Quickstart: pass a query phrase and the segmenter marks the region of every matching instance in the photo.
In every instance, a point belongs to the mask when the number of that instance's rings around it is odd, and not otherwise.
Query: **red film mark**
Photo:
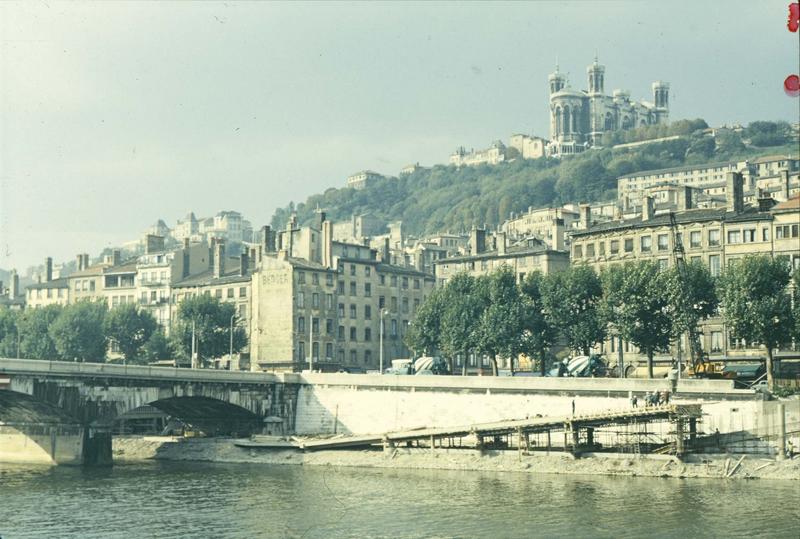
[[[800,2],[794,2],[789,4],[789,16],[787,26],[790,32],[797,32],[800,25]]]
[[[787,95],[791,97],[796,97],[800,96],[800,76],[795,74],[787,77],[784,82],[784,89]]]

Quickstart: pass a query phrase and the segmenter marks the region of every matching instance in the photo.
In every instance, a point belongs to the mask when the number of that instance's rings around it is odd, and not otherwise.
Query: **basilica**
[[[588,79],[588,91],[570,89],[566,78],[557,67],[555,72],[549,75],[550,103],[550,141],[547,146],[547,155],[556,157],[578,153],[592,146],[600,145],[603,132],[637,127],[668,122],[669,83],[658,81],[652,84],[653,102],[635,102],[631,101],[629,92],[618,89],[614,90],[610,96],[604,94],[604,80],[605,66],[599,64],[596,57],[594,61],[587,69]]]

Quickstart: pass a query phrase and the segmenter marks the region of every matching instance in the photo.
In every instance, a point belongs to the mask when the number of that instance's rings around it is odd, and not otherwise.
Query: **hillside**
[[[311,221],[315,207],[321,207],[333,221],[348,219],[352,214],[369,213],[386,222],[402,220],[408,233],[416,235],[441,231],[459,231],[477,225],[495,226],[507,218],[510,212],[523,212],[530,206],[538,207],[573,202],[593,202],[613,199],[616,194],[616,177],[633,172],[708,162],[746,159],[769,154],[797,154],[797,141],[793,140],[787,123],[755,122],[740,132],[726,131],[711,137],[703,120],[682,120],[668,126],[654,126],[623,133],[608,133],[608,143],[630,142],[677,135],[681,138],[624,149],[597,149],[563,159],[515,160],[492,166],[488,165],[458,168],[444,165],[418,170],[410,175],[379,180],[363,189],[333,188],[309,197],[306,201],[278,209],[272,219],[272,226],[283,229],[292,212],[296,212],[300,223]]]

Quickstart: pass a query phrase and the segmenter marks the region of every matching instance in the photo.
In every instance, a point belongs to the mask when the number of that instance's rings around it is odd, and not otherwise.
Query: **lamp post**
[[[384,330],[384,317],[387,313],[387,309],[380,309],[380,317],[379,340],[379,364],[380,374],[383,375],[384,373],[384,348],[383,344]]]
[[[235,312],[230,318],[230,330],[229,353],[229,362],[228,367],[230,370],[230,364],[232,360],[233,346],[233,328],[234,324],[233,324],[235,316]]]
[[[196,368],[196,353],[197,355],[196,346],[195,321],[194,318],[192,321],[192,330],[191,353],[191,368]]]
[[[313,319],[314,321],[313,314],[310,318],[309,331],[309,372],[313,372]]]

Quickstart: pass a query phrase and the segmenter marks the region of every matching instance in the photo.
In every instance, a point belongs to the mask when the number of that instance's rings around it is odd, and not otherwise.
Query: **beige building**
[[[522,159],[536,159],[545,157],[546,153],[547,140],[540,137],[525,135],[527,134],[515,134],[510,136],[509,146],[518,150]]]
[[[569,268],[569,255],[568,251],[551,249],[540,240],[529,238],[510,244],[505,233],[498,233],[494,238],[490,238],[492,245],[488,245],[485,229],[472,229],[470,237],[469,254],[442,259],[435,262],[435,273],[437,285],[442,286],[457,273],[466,272],[474,276],[485,275],[504,266],[510,267],[520,282],[528,272],[538,271],[544,274]],[[563,225],[559,236],[563,243]]]
[[[363,371],[379,369],[381,353],[381,317],[384,321],[383,342],[384,369],[389,366],[391,359],[411,356],[401,340],[414,314],[433,287],[433,277],[414,270],[384,263],[376,250],[364,245],[333,241],[333,225],[320,213],[318,222],[308,227],[298,227],[293,218],[285,230],[274,236],[274,245],[264,244],[253,274],[251,341],[252,369],[257,370],[300,370],[308,368],[309,359],[313,357],[314,369]]]
[[[500,229],[511,237],[533,236],[544,241],[548,245],[552,245],[556,220],[561,220],[563,227],[569,230],[577,226],[580,222],[580,211],[571,207],[549,208],[542,208],[536,209],[529,207],[526,213],[514,214],[501,225]],[[563,245],[558,247],[563,250]]]
[[[384,176],[376,172],[369,170],[364,170],[348,176],[346,183],[346,187],[352,188],[358,190],[364,189],[368,185],[380,179],[384,179]]]
[[[681,197],[683,206],[674,214],[677,228],[673,232],[669,213],[655,214],[652,198],[646,198],[642,214],[636,218],[600,223],[572,233],[572,264],[590,264],[597,270],[631,261],[656,260],[664,269],[674,264],[675,234],[679,234],[687,262],[698,261],[708,266],[712,275],[717,276],[733,261],[749,254],[769,254],[775,256],[785,256],[794,269],[800,267],[800,207],[797,196],[786,202],[775,205],[772,199],[762,198],[757,206],[748,206],[744,204],[743,178],[741,174],[730,172],[727,176],[726,207],[700,209],[692,207],[690,196]],[[763,351],[733,339],[727,335],[721,318],[707,320],[703,327],[702,348],[712,356],[744,355],[763,355]],[[626,360],[640,359],[635,348],[623,343]],[[602,351],[616,354],[615,343],[611,340],[601,347]]]
[[[472,150],[468,152],[464,147],[459,147],[449,158],[449,164],[457,166],[474,166],[484,164],[495,165],[506,160],[506,146],[499,140],[492,143],[491,147],[481,150]]]

